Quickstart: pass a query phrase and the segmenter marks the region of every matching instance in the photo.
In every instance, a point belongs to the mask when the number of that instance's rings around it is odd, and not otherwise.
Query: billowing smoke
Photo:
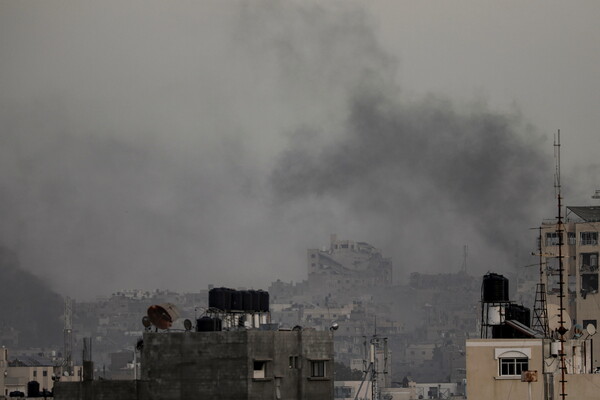
[[[24,270],[20,267],[18,258],[14,252],[0,246],[0,279],[2,286],[0,293],[0,301],[3,306],[2,314],[0,318],[0,331],[3,335],[5,343],[10,343],[14,346],[32,346],[40,347],[61,344],[61,340],[63,305],[61,297],[48,288],[46,284],[29,272]]]
[[[518,114],[504,115],[480,105],[456,105],[432,95],[419,100],[405,99],[395,79],[397,61],[378,45],[369,17],[357,6],[342,2],[317,4],[302,2],[204,2],[175,5],[150,1],[108,1],[96,4],[3,3],[0,15],[0,168],[0,242],[17,251],[23,265],[65,294],[83,298],[129,287],[198,290],[209,284],[266,287],[273,279],[305,279],[305,249],[326,244],[329,234],[373,243],[393,258],[399,271],[449,271],[460,266],[463,243],[469,245],[473,268],[484,270],[506,266],[530,225],[538,223],[540,187],[552,186],[539,138]]]
[[[337,128],[343,132],[335,142],[322,146],[307,137],[304,144],[291,148],[282,155],[278,167],[272,177],[273,187],[283,203],[310,197],[324,198],[331,197],[345,206],[348,212],[370,229],[369,220],[380,221],[375,230],[382,230],[389,238],[379,238],[395,250],[395,260],[410,260],[409,265],[402,265],[409,270],[441,271],[445,269],[457,271],[461,244],[475,243],[477,270],[502,269],[515,263],[514,256],[530,247],[526,223],[540,217],[539,208],[548,192],[540,183],[551,182],[549,159],[542,151],[543,141],[528,137],[531,133],[518,115],[500,115],[478,104],[459,112],[450,102],[430,96],[421,101],[403,103],[395,100],[380,87],[359,87],[350,100],[347,120]]]

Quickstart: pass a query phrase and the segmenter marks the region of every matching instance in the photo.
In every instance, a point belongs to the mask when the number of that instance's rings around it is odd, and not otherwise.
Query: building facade
[[[600,306],[598,257],[600,252],[598,237],[600,230],[600,207],[591,206],[587,207],[568,207],[563,227],[559,228],[555,222],[543,223],[541,227],[540,248],[546,266],[542,270],[542,279],[546,286],[548,304],[559,304],[559,243],[562,242],[561,251],[564,273],[564,307],[570,317],[572,326],[577,324],[584,329],[590,324],[597,328],[600,315]],[[593,367],[600,367],[600,343],[594,343],[593,358]]]
[[[466,341],[467,361],[467,398],[492,400],[521,399],[561,399],[562,389],[560,359],[557,355],[557,340],[532,338],[534,339],[471,339]],[[590,338],[580,338],[578,339],[567,339],[565,345],[565,385],[564,392],[569,399],[590,400],[598,398],[597,388],[600,387],[600,374],[592,374]],[[531,383],[522,379],[524,371],[533,371],[535,378]]]
[[[199,398],[230,400],[239,399],[253,399],[325,400],[333,398],[333,332],[308,329],[282,331],[250,330],[203,332],[182,332],[144,333],[141,355],[141,379],[137,381],[89,381],[76,384],[57,384],[55,392],[55,399],[83,400],[119,398],[125,400],[161,400]]]

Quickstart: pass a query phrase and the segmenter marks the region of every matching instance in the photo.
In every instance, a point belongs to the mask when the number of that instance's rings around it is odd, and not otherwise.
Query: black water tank
[[[505,320],[515,320],[519,322],[528,327],[530,327],[531,320],[531,316],[530,309],[521,305],[511,304],[506,308]]]
[[[501,275],[493,273],[487,273],[483,278],[482,297],[482,301],[489,303],[501,302],[505,302],[509,301],[509,286],[508,279]]]
[[[241,291],[242,295],[242,310],[248,312],[253,312],[254,308],[253,303],[253,297],[251,291],[247,290]]]
[[[209,291],[209,308],[215,308],[219,310],[226,311],[231,310],[231,299],[233,290],[228,288],[220,287],[222,288],[214,288]]]
[[[255,290],[250,290],[250,292],[252,296],[252,311],[254,312],[258,312],[260,309],[260,295],[259,291]]]
[[[213,318],[206,316],[199,318],[196,322],[196,332],[201,332],[222,331],[222,324],[221,319],[217,318]]]
[[[258,291],[259,297],[259,302],[258,311],[261,312],[269,312],[269,293],[266,291],[260,290]]]
[[[235,310],[238,311],[243,310],[243,296],[241,291],[233,290],[231,293],[231,310]]]

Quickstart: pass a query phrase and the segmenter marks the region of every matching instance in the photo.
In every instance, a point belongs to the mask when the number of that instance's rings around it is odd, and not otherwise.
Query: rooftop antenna
[[[549,337],[548,317],[545,286],[543,279],[543,266],[546,264],[543,259],[544,255],[542,252],[542,227],[538,227],[538,247],[539,267],[539,282],[536,286],[536,294],[534,306],[534,314],[532,326],[533,329],[542,332],[545,338]]]
[[[565,379],[566,366],[565,361],[565,333],[569,330],[565,327],[564,288],[564,270],[562,250],[563,243],[563,231],[562,202],[560,176],[560,131],[559,129],[554,143],[556,164],[555,183],[555,192],[557,199],[557,227],[556,231],[558,236],[558,253],[559,277],[559,326],[557,330],[560,336],[560,349],[559,358],[560,356],[561,384],[561,392],[560,397],[564,400],[567,395],[565,392],[565,385],[567,381]]]

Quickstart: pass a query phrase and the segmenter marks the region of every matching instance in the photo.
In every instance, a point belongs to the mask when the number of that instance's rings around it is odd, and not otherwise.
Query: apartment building
[[[546,285],[547,299],[548,304],[559,304],[559,245],[562,241],[560,252],[562,256],[564,273],[564,306],[570,317],[572,325],[578,325],[581,329],[585,328],[590,324],[597,328],[600,317],[599,270],[598,258],[600,251],[598,237],[600,230],[600,206],[585,206],[578,207],[568,206],[563,226],[559,228],[555,222],[544,222],[541,227],[540,247],[542,256],[545,263],[542,274],[543,281]],[[593,367],[600,367],[600,342],[593,344]]]

